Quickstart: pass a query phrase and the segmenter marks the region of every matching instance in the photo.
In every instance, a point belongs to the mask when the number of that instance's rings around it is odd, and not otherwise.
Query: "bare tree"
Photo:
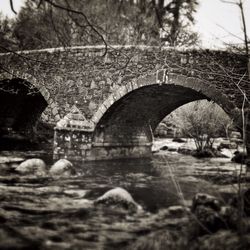
[[[234,5],[239,7],[240,11],[242,24],[243,28],[244,40],[244,46],[245,54],[247,58],[248,64],[248,76],[250,80],[250,65],[249,48],[249,40],[247,32],[246,20],[245,19],[244,8],[243,1],[241,0],[231,1],[225,0],[221,0],[221,2]],[[231,35],[235,36],[236,35],[230,32]]]

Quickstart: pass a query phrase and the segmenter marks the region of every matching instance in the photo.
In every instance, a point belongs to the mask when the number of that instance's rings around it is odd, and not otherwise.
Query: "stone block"
[[[118,92],[120,96],[121,97],[122,97],[127,94],[127,90],[125,86],[123,86],[119,88]]]
[[[125,86],[127,90],[127,93],[131,92],[133,89],[131,82],[128,82]]]
[[[131,84],[131,85],[134,91],[135,90],[139,88],[139,87],[136,81],[133,81]]]
[[[195,80],[192,78],[188,78],[184,75],[178,74],[176,77],[176,84],[187,87],[189,86],[189,82],[191,83]]]
[[[91,121],[95,124],[97,124],[98,120],[99,122],[99,117],[95,115],[91,118]]]
[[[178,74],[173,73],[169,73],[168,76],[168,83],[171,84],[178,84],[177,75]]]

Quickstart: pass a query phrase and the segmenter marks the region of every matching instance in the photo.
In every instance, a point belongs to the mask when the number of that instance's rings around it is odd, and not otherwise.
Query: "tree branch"
[[[65,0],[67,4],[67,7],[62,5],[56,4],[58,3],[53,2],[53,0],[44,0],[44,2],[46,2],[54,7],[65,11],[69,13],[73,13],[82,16],[90,28],[94,31],[104,44],[105,46],[105,51],[103,55],[104,56],[106,55],[108,48],[107,42],[106,41],[102,34],[99,32],[89,20],[87,16],[81,11],[75,10],[71,8],[67,0]]]
[[[17,14],[17,13],[14,8],[13,4],[13,0],[10,0],[10,6],[13,13]]]

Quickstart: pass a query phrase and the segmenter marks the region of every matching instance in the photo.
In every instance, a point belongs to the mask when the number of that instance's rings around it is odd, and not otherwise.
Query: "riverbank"
[[[157,154],[164,154],[164,152],[162,151],[177,152],[181,154],[194,155],[195,157],[196,150],[196,146],[194,140],[191,138],[180,138],[176,139],[170,138],[155,138],[153,144],[152,151]],[[215,155],[212,157],[216,158],[220,157],[224,158],[228,158],[232,159],[235,155],[234,153],[237,151],[242,152],[243,148],[241,144],[231,144],[230,145],[230,141],[224,138],[216,138],[214,141],[213,147],[215,151]],[[234,147],[230,148],[231,145]],[[205,158],[207,157],[202,157]]]

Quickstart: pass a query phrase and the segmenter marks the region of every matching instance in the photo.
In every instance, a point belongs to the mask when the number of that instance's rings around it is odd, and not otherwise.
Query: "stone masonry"
[[[178,107],[191,101],[202,99],[207,99],[215,102],[223,108],[234,120],[235,124],[241,128],[241,109],[244,97],[242,92],[246,93],[247,102],[245,102],[246,112],[249,112],[250,84],[246,73],[247,67],[247,60],[244,56],[224,51],[196,50],[176,50],[169,48],[138,46],[113,46],[106,51],[104,46],[60,48],[0,54],[0,85],[9,81],[26,81],[47,101],[47,106],[43,112],[39,109],[42,120],[57,125],[55,131],[55,158],[65,157],[79,159],[105,159],[127,157],[146,156],[150,154],[152,139],[152,132],[164,117]],[[250,135],[247,134],[248,149],[250,142]]]

